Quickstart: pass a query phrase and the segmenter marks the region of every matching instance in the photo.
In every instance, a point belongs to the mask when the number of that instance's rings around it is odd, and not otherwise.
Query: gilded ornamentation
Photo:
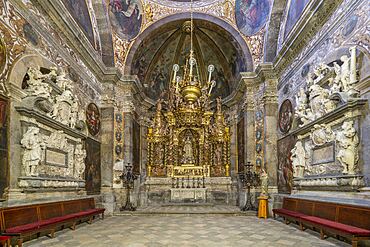
[[[211,79],[214,66],[210,65],[208,69],[209,74],[207,82],[201,82],[199,78],[197,61],[191,49],[189,58],[187,59],[183,78],[178,76],[179,68],[178,64],[173,66],[173,78],[170,87],[167,92],[167,100],[162,98],[157,101],[156,110],[153,119],[153,125],[148,130],[147,138],[148,144],[148,163],[147,167],[149,176],[158,177],[194,177],[211,176],[216,177],[229,176],[230,158],[230,138],[229,127],[226,125],[222,108],[221,99],[218,98],[216,104],[216,111],[214,114],[209,108],[209,98],[216,83]]]

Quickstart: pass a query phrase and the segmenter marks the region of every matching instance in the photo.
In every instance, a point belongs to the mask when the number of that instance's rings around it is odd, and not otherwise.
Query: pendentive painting
[[[278,192],[281,193],[285,193],[290,194],[292,190],[293,176],[293,171],[291,159],[291,150],[294,146],[296,141],[295,137],[291,135],[288,136],[282,139],[278,140],[278,148],[277,146],[278,152],[278,187]]]
[[[245,149],[244,132],[244,117],[242,117],[239,121],[237,125],[237,141],[238,159],[238,172],[243,172],[244,170]]]
[[[68,10],[74,19],[82,29],[93,46],[94,46],[94,38],[93,29],[87,4],[85,0],[63,0],[63,2],[65,6]]]
[[[251,36],[257,33],[265,24],[269,17],[270,9],[271,3],[270,5],[270,0],[236,0],[235,12],[235,16],[238,29],[246,36]]]
[[[142,4],[140,0],[110,0],[109,7],[109,12],[110,20],[115,30],[120,37],[127,40],[131,40],[136,37],[139,33],[141,28],[143,17],[143,11]]]
[[[292,29],[300,17],[304,10],[304,9],[309,1],[310,0],[290,0],[290,2],[287,17],[285,26],[284,37],[288,36],[287,35]]]

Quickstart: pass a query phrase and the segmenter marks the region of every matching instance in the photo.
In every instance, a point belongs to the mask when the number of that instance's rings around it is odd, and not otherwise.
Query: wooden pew
[[[1,229],[2,235],[7,235],[16,238],[17,244],[18,246],[22,246],[23,240],[25,237],[29,237],[35,234],[47,233],[53,238],[57,229],[65,226],[70,225],[73,230],[78,222],[87,221],[91,224],[94,217],[101,215],[104,220],[104,208],[95,208],[95,203],[94,198],[82,199],[47,203],[12,207],[6,208],[2,208],[0,213],[1,223]]]
[[[352,246],[356,247],[359,240],[366,240],[370,239],[370,207],[366,207],[362,206],[341,204],[330,202],[326,202],[303,199],[285,197],[283,200],[283,207],[280,209],[273,209],[274,219],[276,215],[281,215],[287,224],[290,222],[297,222],[300,226],[301,230],[305,230],[305,227],[311,227],[320,231],[321,238],[324,239],[329,234],[339,235],[347,238],[352,241]]]

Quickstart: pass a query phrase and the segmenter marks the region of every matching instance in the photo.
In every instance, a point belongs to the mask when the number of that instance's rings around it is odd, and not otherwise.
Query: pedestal
[[[268,213],[268,196],[261,196],[259,197],[258,198],[259,202],[258,213],[258,218],[263,218],[267,219]]]

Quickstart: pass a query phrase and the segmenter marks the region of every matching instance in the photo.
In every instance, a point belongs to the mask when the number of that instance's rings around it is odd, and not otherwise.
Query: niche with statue
[[[356,51],[356,47],[351,47],[347,55],[342,55],[339,62],[334,62],[329,65],[321,63],[312,72],[307,75],[306,87],[301,88],[296,97],[295,119],[298,127],[290,134],[297,136],[297,141],[291,152],[291,158],[293,169],[293,184],[296,190],[334,190],[349,191],[357,189],[365,185],[360,164],[359,140],[360,119],[363,114],[362,110],[368,101],[359,97],[359,92],[356,88],[358,81],[358,75]]]

